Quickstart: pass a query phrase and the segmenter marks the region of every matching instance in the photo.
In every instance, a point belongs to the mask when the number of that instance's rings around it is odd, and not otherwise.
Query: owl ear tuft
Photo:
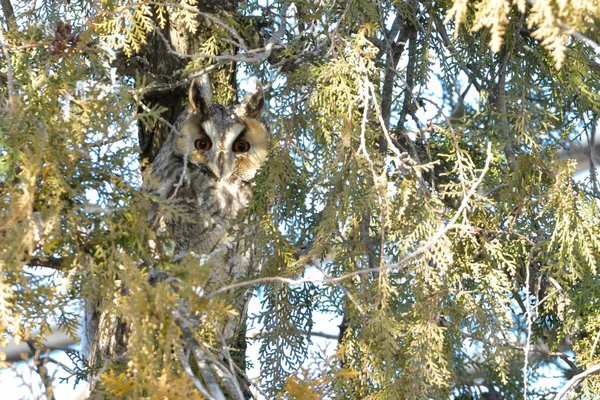
[[[260,114],[264,105],[264,91],[262,86],[258,80],[254,78],[254,87],[248,91],[239,107],[239,114],[243,116],[254,118]]]
[[[203,114],[207,115],[210,113],[210,109],[213,102],[212,88],[207,74],[205,74],[192,80],[188,93],[190,103],[193,109]]]

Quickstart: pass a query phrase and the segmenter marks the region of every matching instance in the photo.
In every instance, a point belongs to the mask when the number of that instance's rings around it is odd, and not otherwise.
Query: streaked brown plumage
[[[190,106],[182,113],[156,157],[144,182],[143,189],[164,199],[171,199],[183,212],[178,216],[165,221],[175,240],[174,255],[176,261],[188,254],[199,256],[212,267],[208,285],[214,287],[248,276],[252,267],[251,254],[246,243],[229,235],[234,220],[246,207],[251,200],[251,188],[253,179],[266,158],[268,150],[268,133],[263,124],[256,119],[261,112],[264,102],[264,93],[259,83],[248,93],[240,104],[228,106],[213,103],[211,86],[207,78],[200,78],[193,81],[189,89]],[[99,304],[87,305],[84,336],[82,347],[92,365],[99,355],[103,358],[111,358],[125,350],[130,325],[105,313],[98,313]],[[223,328],[223,335],[229,340],[235,335],[243,337],[245,332],[245,308],[249,293],[244,293],[234,301],[239,317],[229,320]]]
[[[180,117],[175,125],[177,129],[172,131],[154,161],[144,188],[164,198],[174,197],[176,204],[182,206],[185,216],[167,221],[175,240],[175,256],[180,258],[190,252],[197,254],[208,254],[215,250],[230,228],[231,223],[250,201],[252,180],[264,161],[268,151],[268,133],[262,123],[255,119],[261,111],[264,101],[262,88],[258,83],[241,104],[228,107],[213,103],[210,84],[207,79],[194,81],[190,88],[190,101],[192,105]],[[180,180],[184,185],[178,187]],[[185,168],[185,177],[181,179]]]

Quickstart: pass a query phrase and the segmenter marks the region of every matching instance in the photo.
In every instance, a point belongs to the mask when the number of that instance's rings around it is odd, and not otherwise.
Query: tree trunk
[[[187,92],[190,80],[195,71],[184,71],[191,59],[179,56],[195,54],[207,39],[211,37],[216,29],[224,29],[214,22],[198,14],[199,26],[195,34],[190,33],[177,13],[173,12],[166,16],[166,23],[163,29],[159,27],[155,17],[156,31],[149,35],[148,42],[139,53],[129,57],[121,54],[114,63],[119,75],[125,78],[134,79],[136,86],[144,85],[151,87],[145,93],[138,111],[141,115],[151,110],[161,109],[160,117],[173,125],[187,106]],[[86,338],[89,343],[88,358],[92,367],[101,370],[106,369],[105,362],[126,364],[126,352],[132,325],[122,319],[101,311],[102,303],[89,304],[86,311]],[[157,119],[138,124],[138,132],[141,167],[143,171],[151,164],[170,132],[171,127]],[[216,16],[224,14],[230,15],[236,12],[239,3],[232,1],[208,1],[199,1],[197,8],[200,13],[210,13]],[[244,371],[246,346],[245,335],[245,314],[241,313],[243,320],[238,324],[239,328],[229,344],[239,349],[233,358],[235,363],[240,370]],[[235,62],[214,66],[221,81],[227,83],[227,87],[232,93],[236,88],[236,67]],[[236,50],[231,44],[223,43],[222,50],[235,54]],[[188,326],[181,325],[184,339],[191,340]],[[242,382],[242,391],[245,398],[251,398],[248,386]],[[127,288],[121,288],[120,293],[114,296],[113,303],[127,293]],[[202,370],[202,365],[198,365],[195,374],[206,380]],[[190,354],[194,353],[194,345],[190,343]],[[222,393],[231,393],[230,388],[225,388]]]

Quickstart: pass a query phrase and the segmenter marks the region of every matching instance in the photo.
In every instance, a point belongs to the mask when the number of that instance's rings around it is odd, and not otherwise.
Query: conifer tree
[[[57,326],[79,342],[82,310],[91,303],[126,328],[115,335],[121,351],[90,363],[72,351],[74,381],[90,379],[93,398],[249,398],[245,385],[262,398],[297,399],[591,398],[600,394],[600,323],[598,259],[600,255],[596,132],[600,110],[600,2],[591,0],[573,2],[543,0],[263,1],[169,0],[165,1],[1,0],[0,39],[0,346],[25,340],[33,351],[32,361],[50,399],[56,383],[49,375],[43,342]],[[209,292],[201,290],[209,266],[174,260],[171,237],[146,218],[158,200],[140,189],[146,171],[188,100],[186,90],[193,78],[209,73],[219,102],[234,103],[249,75],[264,82],[268,104],[264,118],[271,131],[271,152],[255,183],[253,201],[243,217],[257,222],[253,243],[261,262],[257,275]],[[232,315],[231,293],[254,290],[263,307],[252,318],[261,325],[260,348],[258,360],[246,360],[242,351],[227,357],[213,322]],[[342,319],[334,354],[310,354],[308,345],[318,330],[313,317],[319,311]],[[260,378],[251,384],[243,375],[249,361],[260,365]],[[208,358],[220,375],[211,383],[201,365]],[[553,388],[539,380],[549,371],[562,377]],[[164,216],[179,212],[167,200],[158,205]],[[201,318],[190,322],[180,313],[183,305]]]

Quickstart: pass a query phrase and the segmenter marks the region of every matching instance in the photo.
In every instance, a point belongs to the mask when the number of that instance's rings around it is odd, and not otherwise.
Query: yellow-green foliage
[[[174,95],[185,90],[156,92],[146,84],[152,66],[143,57],[150,34],[179,28],[179,37],[195,43],[196,55],[180,54],[178,69],[162,79],[170,83],[211,67],[216,101],[231,103],[238,95],[228,73],[237,68],[238,82],[256,73],[267,86],[267,121],[272,137],[270,157],[255,180],[254,197],[244,217],[257,227],[248,240],[257,252],[258,277],[286,278],[258,285],[261,305],[254,319],[260,326],[258,359],[247,360],[261,367],[260,387],[269,399],[371,399],[476,398],[491,388],[509,399],[524,395],[524,346],[535,345],[525,374],[534,382],[547,364],[558,365],[559,356],[571,364],[564,376],[576,374],[600,362],[599,330],[600,191],[595,176],[575,180],[575,162],[559,160],[557,154],[572,139],[594,135],[600,112],[600,75],[597,58],[599,5],[597,1],[410,1],[244,2],[238,14],[211,10],[219,24],[193,11],[201,1],[160,2],[124,1],[72,2],[70,7],[49,1],[29,12],[17,7],[18,30],[4,28],[0,72],[0,346],[11,338],[39,343],[57,323],[76,340],[83,299],[128,322],[132,328],[125,358],[102,365],[77,367],[78,378],[97,367],[99,398],[203,398],[185,371],[187,345],[175,320],[182,304],[198,312],[193,336],[206,347],[220,346],[214,323],[234,314],[233,299],[244,291],[209,298],[202,293],[212,265],[172,260],[170,237],[145,217],[153,201],[142,191],[136,132],[138,121],[151,128],[163,123],[157,110],[145,113],[139,99]],[[343,319],[343,336],[321,355],[308,352],[317,311]],[[55,27],[71,18],[78,40],[57,45]],[[263,48],[280,26],[282,6],[287,16],[284,33],[267,54]],[[172,280],[151,285],[147,279],[152,268],[168,272]],[[581,388],[583,395],[598,394],[600,380],[590,375]],[[111,62],[135,70],[130,76],[111,79]],[[166,216],[182,213],[168,201],[157,202]],[[233,51],[238,33],[252,49]],[[323,278],[289,285],[289,280],[319,275]],[[463,104],[456,104],[468,85]]]
[[[550,51],[558,70],[565,60],[566,45],[573,30],[586,31],[597,24],[597,17],[600,10],[600,2],[593,0],[578,1],[524,0],[511,1],[507,0],[483,0],[472,2],[461,0],[454,0],[452,6],[446,14],[446,22],[454,20],[457,26],[467,23],[467,15],[474,14],[467,27],[473,31],[477,31],[485,27],[490,29],[491,36],[489,44],[492,51],[499,52],[504,41],[505,30],[511,16],[515,11],[526,16],[525,23],[528,28],[534,30],[532,36],[540,41],[545,48]]]

